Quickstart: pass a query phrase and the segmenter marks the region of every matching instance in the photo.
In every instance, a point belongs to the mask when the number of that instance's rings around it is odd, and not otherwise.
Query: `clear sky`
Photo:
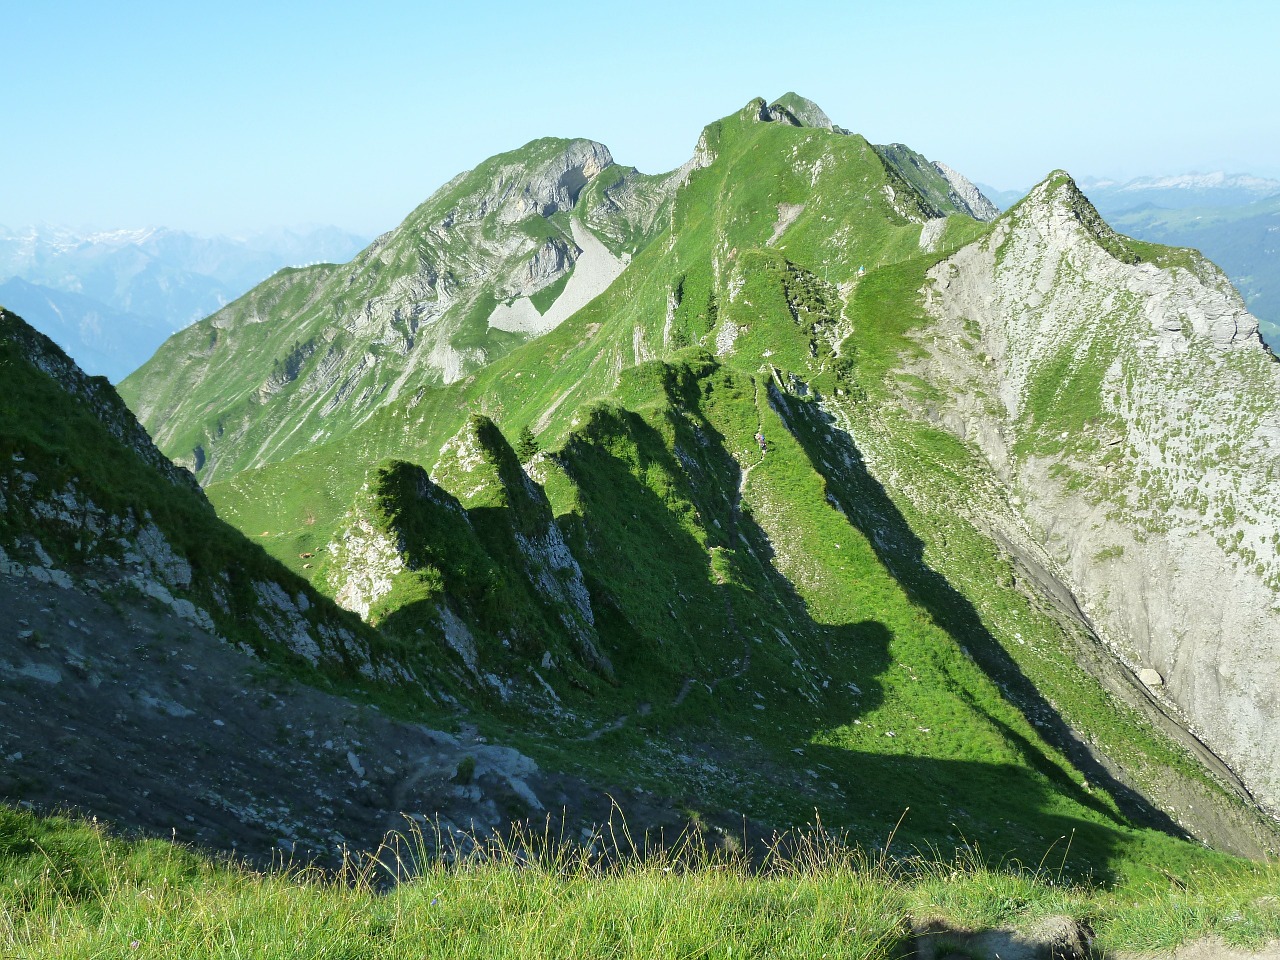
[[[329,223],[372,234],[390,228],[442,183],[490,155],[545,135],[589,137],[607,143],[617,160],[655,173],[687,160],[702,126],[759,97],[794,90],[818,102],[835,121],[878,142],[900,141],[995,188],[1026,187],[1057,166],[1076,174],[1121,177],[1217,169],[1280,177],[1280,5],[1273,2],[975,2],[631,2],[270,3],[265,0],[174,3],[0,1],[0,132],[0,225],[44,223],[102,227],[163,225],[205,232],[233,232],[274,225]]]

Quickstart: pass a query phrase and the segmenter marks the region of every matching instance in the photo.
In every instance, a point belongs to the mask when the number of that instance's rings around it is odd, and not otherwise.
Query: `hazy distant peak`
[[[1222,189],[1245,190],[1262,196],[1280,192],[1280,180],[1259,177],[1249,174],[1228,174],[1222,171],[1206,173],[1193,173],[1156,177],[1138,177],[1121,184],[1113,180],[1095,180],[1085,182],[1084,187],[1114,188],[1118,192],[1138,192],[1148,190],[1207,190]]]
[[[1244,204],[1280,194],[1280,181],[1243,173],[1228,174],[1222,171],[1205,173],[1194,172],[1167,176],[1143,176],[1124,181],[1108,178],[1089,178],[1080,180],[1080,187],[1104,213],[1126,212],[1145,206],[1167,209],[1185,209],[1193,207],[1219,208]]]

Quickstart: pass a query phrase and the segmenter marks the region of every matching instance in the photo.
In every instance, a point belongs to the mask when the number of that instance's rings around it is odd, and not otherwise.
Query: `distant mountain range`
[[[1268,197],[1280,195],[1280,180],[1273,180],[1246,174],[1230,174],[1216,172],[1205,174],[1195,173],[1162,177],[1142,177],[1123,182],[1102,178],[1085,178],[1079,185],[1101,213],[1108,216],[1148,206],[1176,209],[1231,206],[1246,204]]]
[[[1111,225],[1123,233],[1142,240],[1198,249],[1222,267],[1240,292],[1252,313],[1260,320],[1260,333],[1269,346],[1280,351],[1280,181],[1251,175],[1218,172],[1161,177],[1143,177],[1123,182],[1102,178],[1080,180],[1080,188]],[[1000,209],[1008,209],[1027,192],[980,187]]]
[[[346,262],[369,241],[334,227],[263,231],[236,238],[199,236],[183,231],[159,228],[88,233],[57,227],[37,226],[11,230],[0,226],[0,303],[22,314],[38,329],[54,339],[89,372],[118,381],[146,360],[169,335],[220,308],[282,267],[325,261]]]
[[[1077,183],[1101,214],[1108,217],[1152,206],[1168,209],[1239,206],[1280,195],[1280,180],[1259,177],[1249,174],[1230,174],[1219,172],[1195,173],[1158,177],[1145,176],[1123,181],[1100,177],[1083,178]],[[1030,188],[1002,190],[987,185],[977,184],[985,196],[1002,209],[1007,209],[1023,197]]]

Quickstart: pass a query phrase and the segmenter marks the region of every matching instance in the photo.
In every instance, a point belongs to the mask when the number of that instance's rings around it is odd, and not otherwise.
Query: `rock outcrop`
[[[361,494],[335,540],[328,545],[327,584],[339,603],[392,634],[428,637],[437,641],[443,667],[465,685],[495,694],[503,701],[519,698],[554,712],[558,700],[547,674],[553,663],[573,663],[608,678],[613,668],[600,649],[594,610],[582,571],[550,509],[544,490],[526,473],[496,426],[484,417],[473,417],[443,449],[431,475],[420,467],[403,461],[384,465]]]
[[[924,204],[927,215],[931,217],[943,217],[953,213],[961,213],[983,222],[994,220],[999,214],[998,209],[965,177],[943,163],[928,160],[921,154],[902,144],[895,143],[874,147],[888,168],[895,173],[919,195]]]
[[[793,92],[789,92],[778,99],[770,107],[774,110],[785,110],[803,126],[829,130],[834,128],[831,119],[819,105],[812,101]]]
[[[934,161],[932,165],[945,179],[951,188],[950,197],[955,205],[975,219],[986,222],[994,220],[998,217],[1000,211],[974,184],[960,173],[942,162]]]
[[[371,647],[369,633],[219,519],[188,472],[172,465],[155,447],[104,378],[87,378],[57,346],[13,315],[0,310],[0,362],[15,393],[42,412],[38,418],[8,407],[0,409],[0,572],[18,580],[82,591],[132,604],[157,603],[188,624],[260,657],[292,659],[314,668],[397,684],[409,678],[403,667],[380,661]]]
[[[1280,814],[1280,742],[1270,733],[1280,698],[1280,597],[1280,483],[1274,466],[1280,451],[1280,367],[1258,338],[1256,322],[1219,270],[1194,253],[1132,242],[1108,228],[1068,176],[1058,171],[1042,183],[987,236],[934,266],[922,294],[932,322],[919,339],[928,356],[907,368],[937,386],[947,399],[924,412],[979,449],[1011,492],[1041,547],[1050,555],[1090,621],[1116,654],[1167,708],[1184,716],[1190,729],[1229,765],[1266,808]]]

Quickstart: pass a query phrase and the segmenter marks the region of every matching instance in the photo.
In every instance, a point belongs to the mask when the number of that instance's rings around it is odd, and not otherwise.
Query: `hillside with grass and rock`
[[[146,361],[171,334],[216,310],[284,266],[328,261],[345,262],[368,241],[334,227],[260,230],[241,237],[205,237],[167,228],[126,229],[90,232],[42,225],[11,229],[0,226],[0,303],[59,344],[86,372],[118,382]]]
[[[38,358],[52,353],[14,318],[6,318],[6,362],[24,372],[5,431],[8,575],[45,584],[59,577],[94,604],[87,581],[105,563],[122,578],[148,584],[124,547],[106,547],[86,534],[89,506],[114,545],[151,523],[191,572],[143,623],[201,676],[200,658],[179,645],[172,615],[188,612],[184,644],[206,645],[209,673],[186,699],[203,705],[238,687],[233,712],[239,730],[262,725],[275,709],[275,762],[298,768],[293,785],[273,787],[292,827],[274,841],[331,851],[341,838],[362,840],[395,820],[472,817],[480,836],[550,816],[570,835],[614,809],[631,831],[693,830],[715,849],[767,861],[765,838],[817,816],[851,844],[1041,862],[1062,847],[1059,879],[1119,886],[1189,882],[1275,853],[1280,760],[1265,732],[1280,687],[1274,660],[1278,518],[1270,453],[1280,426],[1278,370],[1245,306],[1213,264],[1192,252],[1137,242],[1112,231],[1064,172],[1000,216],[964,176],[901,145],[875,146],[796,95],[749,104],[705,127],[690,162],[649,177],[615,163],[607,148],[587,140],[541,140],[489,160],[444,187],[346,267],[313,267],[277,276],[173,339],[120,389],[163,456],[103,382]],[[310,626],[314,647],[271,634],[270,612],[287,606]],[[34,411],[66,408],[86,441],[49,430]],[[141,702],[129,678],[86,688]],[[250,655],[270,698],[234,677]],[[145,808],[112,808],[130,826],[155,830]],[[61,670],[47,650],[24,654],[38,674]],[[361,834],[331,825],[362,803]],[[271,848],[267,825],[243,841],[260,855]],[[219,731],[206,740],[206,756],[235,750]],[[120,601],[122,624],[155,590]],[[127,671],[131,651],[112,646],[115,669]],[[40,505],[65,498],[71,521]],[[193,831],[209,806],[191,805]]]

